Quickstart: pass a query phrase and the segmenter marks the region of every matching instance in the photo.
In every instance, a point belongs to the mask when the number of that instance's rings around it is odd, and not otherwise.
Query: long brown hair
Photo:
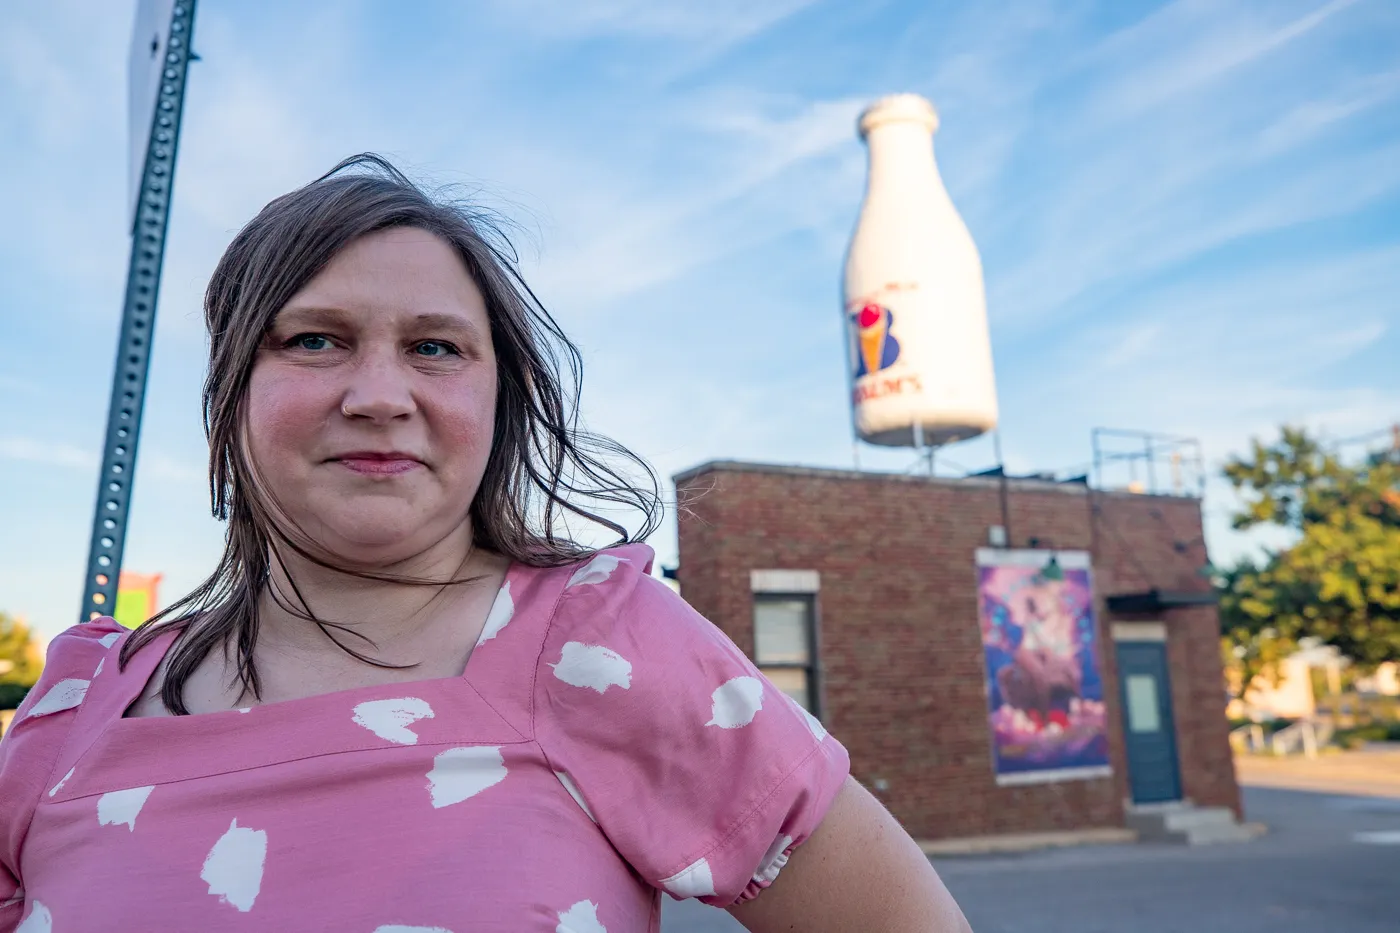
[[[183,688],[194,671],[215,647],[232,648],[242,689],[260,697],[261,686],[253,655],[258,629],[258,600],[265,589],[282,607],[316,625],[340,648],[368,664],[389,666],[344,644],[332,630],[352,631],[316,617],[293,581],[291,595],[270,586],[270,568],[283,546],[316,564],[360,577],[396,583],[441,586],[445,583],[339,566],[322,553],[271,498],[246,451],[246,394],[257,350],[278,311],[343,249],[368,233],[396,227],[416,228],[438,236],[455,249],[485,300],[499,373],[491,453],[469,513],[474,545],[530,566],[554,566],[579,560],[592,551],[559,529],[569,514],[604,527],[624,542],[646,538],[660,522],[660,503],[657,477],[641,459],[612,440],[583,432],[576,424],[582,357],[521,277],[515,251],[494,219],[474,206],[428,194],[382,157],[364,153],[346,159],[312,183],[270,202],[232,241],[214,271],[203,301],[211,351],[203,395],[204,426],[210,447],[210,493],[214,517],[227,522],[225,548],[217,568],[200,586],[141,626],[121,649],[121,665],[166,630],[182,631],[167,657],[160,699],[171,712],[184,716]],[[641,526],[636,532],[602,513],[620,508],[641,512]]]

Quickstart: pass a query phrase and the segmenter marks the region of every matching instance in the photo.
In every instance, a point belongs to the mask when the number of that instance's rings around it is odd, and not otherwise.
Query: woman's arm
[[[972,933],[965,917],[920,849],[877,799],[849,777],[811,838],[792,852],[789,861],[772,885],[757,897],[727,909],[752,933],[849,933]]]

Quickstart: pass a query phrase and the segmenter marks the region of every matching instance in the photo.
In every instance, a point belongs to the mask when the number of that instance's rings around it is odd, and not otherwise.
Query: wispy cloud
[[[97,466],[97,457],[94,452],[62,442],[48,441],[26,436],[0,435],[0,459],[26,462],[44,466],[90,470]]]
[[[1174,0],[1136,25],[1112,35],[1084,59],[1084,65],[1132,63],[1099,95],[1090,109],[1091,119],[1116,120],[1156,110],[1172,99],[1206,90],[1209,86],[1226,78],[1232,71],[1255,62],[1288,46],[1355,4],[1358,0],[1331,0],[1290,19],[1286,10],[1292,4],[1246,5],[1223,8],[1209,0]]]
[[[69,443],[19,435],[0,435],[0,459],[82,471],[93,471],[99,464],[98,451]],[[203,465],[173,456],[160,450],[146,448],[138,455],[138,483],[145,480],[201,486],[207,483],[207,473]]]
[[[42,390],[40,385],[31,380],[5,374],[0,374],[0,393],[2,393],[32,397],[40,394]]]
[[[556,209],[561,244],[539,268],[542,290],[585,307],[603,305],[672,281],[690,271],[812,223],[804,196],[776,204],[768,189],[775,186],[792,195],[794,176],[809,184],[834,171],[850,181],[860,153],[852,144],[855,118],[862,101],[851,99],[809,102],[727,94],[675,107],[667,119],[666,131],[684,135],[689,144],[712,155],[703,169],[643,193],[620,178],[598,178],[614,187],[561,201]],[[832,156],[844,149],[835,163],[816,168],[811,164]]]
[[[143,452],[138,479],[147,478],[165,483],[174,483],[198,487],[202,489],[207,488],[208,476],[207,470],[203,464],[195,463],[176,457],[158,450]]]
[[[1317,100],[1305,101],[1286,113],[1261,133],[1258,139],[1258,155],[1265,157],[1284,152],[1313,139],[1334,125],[1394,100],[1400,93],[1400,69],[1373,75],[1365,75],[1351,82],[1337,93]]]
[[[1384,418],[1382,397],[1400,403],[1400,387],[1391,395],[1362,392],[1336,380],[1336,368],[1383,341],[1397,326],[1385,294],[1400,261],[1400,248],[1390,247],[1270,270],[1263,279],[1247,265],[1210,278],[1163,285],[1133,302],[1123,319],[1080,328],[1054,343],[1060,377],[1052,382],[1068,398],[1094,399],[1095,408],[1121,419],[1131,416],[1184,433],[1203,419],[1251,431],[1286,418],[1289,411],[1325,411],[1346,397],[1345,410],[1364,397],[1366,413]],[[1112,395],[1093,398],[1093,386],[1113,384]]]
[[[1052,84],[1072,103],[1064,129],[1037,137],[1047,145],[1021,181],[1028,197],[1002,206],[1006,219],[988,243],[993,317],[1003,327],[1037,327],[1085,311],[1075,303],[1093,291],[1165,271],[1239,241],[1348,213],[1400,188],[1400,148],[1386,136],[1321,158],[1295,159],[1292,152],[1324,124],[1385,100],[1394,92],[1389,73],[1353,78],[1343,95],[1322,93],[1312,109],[1278,90],[1292,73],[1323,68],[1324,51],[1307,40],[1326,21],[1365,31],[1366,22],[1342,23],[1349,3],[1330,3],[1283,22],[1273,6],[1220,12],[1213,5],[1181,0],[1107,39]],[[1275,58],[1287,47],[1290,58]]]
[[[721,0],[700,4],[679,0],[599,0],[587,4],[555,0],[525,0],[500,4],[502,13],[534,32],[575,40],[600,35],[618,35],[685,40],[696,44],[731,43],[758,33],[812,4],[815,0]]]
[[[111,188],[111,179],[125,173],[124,88],[125,46],[114,47],[108,36],[130,29],[131,11],[123,4],[102,4],[95,8],[67,0],[14,7],[0,13],[0,91],[6,131],[0,138],[0,154],[9,177],[24,183],[6,185],[6,212],[15,222],[0,226],[0,275],[11,264],[31,270],[27,276],[5,275],[10,282],[31,280],[36,272],[82,285],[87,295],[96,295],[115,278],[118,268],[102,245],[114,236],[122,236],[122,226],[109,231],[98,221],[104,201],[124,196]],[[112,140],[105,159],[92,164],[93,152],[84,144],[106,133]]]

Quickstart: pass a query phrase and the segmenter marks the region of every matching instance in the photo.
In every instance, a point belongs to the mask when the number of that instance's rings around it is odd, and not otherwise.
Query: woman
[[[726,908],[751,931],[966,930],[965,920],[916,846],[872,797],[850,779],[845,749],[763,677],[720,632],[649,575],[651,552],[598,510],[629,504],[654,528],[656,492],[630,487],[608,463],[626,451],[578,433],[552,347],[562,349],[577,375],[577,355],[470,211],[431,199],[380,158],[361,155],[269,205],[233,239],[205,295],[211,358],[204,396],[214,512],[229,523],[225,553],[215,574],[190,596],[131,635],[103,618],[56,638],[44,673],[0,749],[0,930],[71,932],[142,929],[435,931],[528,930],[624,933],[659,929],[661,890]],[[620,535],[621,546],[593,553],[559,532],[568,517],[601,523]]]

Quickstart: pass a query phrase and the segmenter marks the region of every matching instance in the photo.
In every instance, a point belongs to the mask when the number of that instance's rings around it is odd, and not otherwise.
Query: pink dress
[[[126,631],[108,619],[72,628],[52,642],[46,671],[0,745],[0,932],[51,933],[169,929],[208,931],[334,930],[373,933],[462,933],[487,930],[622,933],[659,930],[661,891],[722,906],[757,895],[819,823],[849,771],[847,753],[814,719],[769,683],[720,631],[649,574],[651,549],[637,544],[600,553],[575,566],[553,569],[511,566],[462,677],[362,688],[240,710],[184,717],[123,718],[173,640],[166,634],[119,671],[116,656]]]

